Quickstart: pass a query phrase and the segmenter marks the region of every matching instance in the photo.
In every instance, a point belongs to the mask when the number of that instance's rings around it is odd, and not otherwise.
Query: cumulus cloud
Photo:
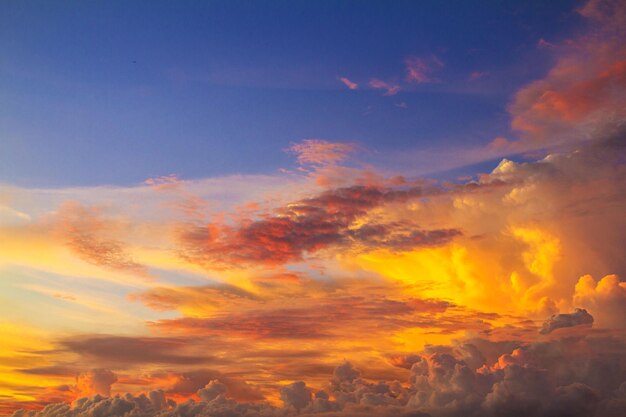
[[[312,396],[310,389],[308,389],[303,381],[298,381],[285,386],[280,391],[280,396],[286,407],[293,407],[297,411],[299,411],[305,407],[311,402]]]
[[[333,381],[339,384],[346,383],[351,383],[360,376],[360,372],[355,369],[350,362],[345,362],[345,363],[335,368],[333,375]]]
[[[12,415],[15,417],[72,417],[76,416],[113,417],[131,416],[152,417],[160,414],[164,411],[173,407],[176,403],[166,399],[163,391],[152,391],[148,395],[142,394],[138,396],[134,396],[130,394],[123,396],[107,397],[100,395],[95,395],[91,397],[83,397],[75,401],[71,406],[65,403],[49,404],[39,412],[19,410]]]
[[[226,375],[218,371],[211,369],[197,369],[184,372],[175,372],[167,374],[167,379],[175,382],[165,389],[166,393],[176,395],[177,397],[188,398],[194,394],[201,398],[203,397],[216,399],[228,397],[230,399],[242,402],[249,401],[259,401],[264,399],[264,395],[256,386],[249,384],[244,380],[239,377]]]
[[[552,315],[551,317],[544,322],[540,332],[542,334],[548,334],[557,329],[585,325],[592,325],[594,318],[584,309],[576,308],[573,313],[564,313]]]
[[[153,336],[72,335],[32,351],[20,348],[20,378],[41,374],[60,382],[53,387],[11,386],[12,391],[33,396],[29,408],[66,398],[58,393],[71,391],[75,371],[105,366],[116,371],[115,392],[132,391],[132,395],[107,398],[98,395],[76,401],[73,406],[54,404],[39,412],[18,412],[15,417],[114,416],[288,416],[299,411],[300,415],[355,416],[509,416],[542,417],[580,414],[593,417],[624,416],[626,407],[624,323],[625,312],[624,257],[626,175],[624,137],[618,128],[622,101],[621,46],[607,38],[609,31],[621,37],[619,2],[592,2],[580,12],[605,25],[593,36],[576,40],[582,48],[565,52],[547,78],[520,91],[511,108],[515,126],[528,135],[521,147],[501,137],[493,145],[503,151],[557,143],[572,126],[593,138],[576,149],[525,162],[504,160],[491,172],[457,182],[420,181],[363,172],[361,177],[347,176],[343,185],[311,184],[306,180],[280,188],[289,176],[205,182],[212,203],[254,200],[245,213],[204,215],[205,208],[189,204],[188,222],[164,224],[172,218],[145,213],[153,204],[139,205],[138,226],[132,230],[91,203],[63,205],[56,215],[65,254],[113,272],[142,275],[148,266],[163,269],[163,282],[133,289],[132,299],[150,307],[148,327]],[[310,139],[292,148],[304,172],[332,167],[338,173],[354,146]],[[103,375],[82,374],[83,391],[110,395],[111,378]],[[177,179],[168,177],[151,181],[149,195],[170,193],[186,201]],[[136,230],[150,231],[151,240],[135,253],[128,243]],[[583,309],[550,317],[539,336],[536,321],[558,311],[572,311],[576,306]],[[115,199],[109,193],[104,200],[126,205],[128,190],[118,190]],[[595,329],[572,329],[592,322]],[[333,370],[338,358],[350,360]],[[135,393],[163,387],[142,397]],[[17,229],[3,229],[3,239]],[[272,193],[260,195],[267,185]]]
[[[621,328],[626,327],[626,282],[621,282],[617,275],[608,275],[597,281],[591,275],[586,275],[581,277],[575,287],[574,302],[592,311],[598,318],[599,323],[604,327],[616,327]]]
[[[111,386],[118,380],[116,375],[111,371],[103,369],[95,369],[87,372],[79,374],[76,379],[76,386],[79,392],[83,396],[89,396],[97,394],[105,396],[110,396],[111,392]]]
[[[163,391],[106,398],[98,395],[76,400],[71,407],[66,404],[52,404],[39,411],[15,411],[14,417],[128,416],[165,417],[181,415],[191,417],[206,415],[225,416],[289,416],[293,415],[346,416],[383,416],[400,415],[446,417],[458,415],[500,417],[509,416],[542,417],[562,415],[598,417],[616,417],[626,412],[626,358],[623,350],[615,352],[614,343],[624,343],[622,338],[589,335],[581,338],[566,338],[526,344],[506,354],[506,344],[479,339],[467,340],[456,349],[443,346],[431,346],[428,351],[416,353],[405,381],[369,381],[350,363],[346,362],[336,368],[329,383],[321,389],[314,390],[301,380],[283,386],[278,390],[284,407],[276,407],[264,402],[239,402],[225,398],[226,387],[215,379],[198,391],[199,402],[191,400],[177,404],[166,397]],[[503,352],[496,363],[488,363],[489,349]],[[482,357],[481,363],[469,365],[467,353],[472,351],[474,358]]]
[[[225,394],[227,390],[226,385],[217,380],[212,380],[203,388],[197,391],[198,396],[204,401],[209,402],[215,399],[219,396]]]
[[[619,340],[603,341],[610,350],[601,351],[582,334],[589,346],[549,342],[527,345],[537,333],[533,313],[543,305],[564,312],[580,305],[604,323],[603,306],[623,306],[619,278],[604,279],[602,285],[586,277],[571,302],[576,278],[586,271],[618,270],[622,264],[624,167],[614,162],[623,157],[624,148],[610,142],[530,162],[503,161],[494,171],[467,183],[438,186],[399,181],[392,184],[347,187],[316,191],[257,218],[233,224],[230,229],[208,230],[209,239],[198,241],[197,249],[240,267],[229,254],[246,252],[262,246],[289,248],[291,234],[247,238],[272,223],[286,222],[288,231],[303,234],[293,242],[313,242],[329,230],[340,235],[326,243],[342,250],[336,265],[319,256],[316,270],[277,268],[276,274],[286,273],[289,279],[257,279],[251,271],[235,285],[206,285],[177,287],[157,286],[134,298],[159,311],[176,308],[183,315],[150,323],[154,330],[173,337],[128,338],[80,335],[61,342],[58,351],[99,367],[125,368],[131,374],[148,365],[191,368],[217,363],[260,384],[264,390],[276,389],[275,381],[265,379],[269,373],[283,381],[304,381],[312,395],[300,413],[398,414],[412,412],[443,416],[473,410],[481,415],[549,413],[552,396],[568,403],[573,395],[591,396],[582,383],[599,396],[593,410],[621,407],[615,393],[624,377],[621,364],[624,347]],[[217,372],[194,375],[185,371],[165,393],[186,398],[216,379],[228,387],[228,398],[219,395],[208,401],[180,404],[179,413],[259,409],[241,405],[225,375]],[[464,331],[507,341],[501,346],[449,347],[417,352],[410,347],[422,339],[449,340]],[[405,245],[399,237],[414,236],[415,224],[429,225],[426,232],[453,225],[464,232],[434,245]],[[320,374],[331,375],[327,364],[339,356],[357,360],[363,371],[337,372],[337,377],[323,388]],[[284,262],[332,246],[304,250],[275,250],[264,255]],[[283,346],[284,340],[300,340],[293,352],[253,352]],[[239,244],[219,253],[213,246],[234,237]],[[549,399],[527,387],[531,380],[546,387]],[[301,225],[335,224],[327,229],[314,227],[309,237]],[[396,367],[379,359],[401,352]],[[339,271],[353,280],[326,277]],[[196,312],[178,307],[200,305],[205,309]],[[222,311],[210,311],[210,302],[224,307]],[[304,352],[306,344],[316,345],[317,352]],[[564,332],[554,331],[547,339],[558,338]],[[571,369],[566,363],[578,363],[581,369]],[[262,412],[278,412],[265,404]],[[364,282],[378,289],[364,291]],[[307,277],[319,271],[320,279]],[[612,358],[606,362],[597,351]]]
[[[341,378],[343,402],[338,402],[332,391],[314,397],[304,409],[335,414],[342,403],[353,410],[405,407],[411,395],[393,384],[394,378],[421,362],[438,374],[449,367],[457,385],[465,378],[483,380],[476,373],[482,366],[503,363],[489,372],[490,378],[508,366],[531,366],[522,360],[524,353],[502,352],[481,347],[458,356],[455,351],[439,351],[429,365],[421,354],[409,351],[422,340],[449,340],[467,331],[500,338],[513,337],[518,345],[536,336],[538,329],[524,314],[536,319],[534,311],[543,305],[563,311],[582,306],[602,322],[597,311],[604,303],[597,282],[577,290],[579,300],[572,301],[575,279],[585,270],[592,272],[618,268],[623,255],[617,249],[623,238],[623,174],[613,160],[622,156],[624,148],[605,145],[530,162],[504,161],[496,170],[467,183],[434,186],[430,183],[398,182],[394,185],[357,186],[316,191],[258,219],[233,224],[223,239],[238,238],[237,230],[249,232],[274,221],[288,221],[288,230],[300,232],[300,225],[322,220],[336,222],[339,237],[327,244],[340,249],[344,264],[333,264],[324,259],[321,248],[316,253],[321,279],[310,277],[311,270],[278,268],[272,271],[288,274],[288,279],[256,279],[257,271],[247,271],[243,278],[226,269],[222,274],[242,278],[236,283],[173,287],[158,285],[133,297],[157,311],[177,310],[181,315],[149,322],[150,327],[164,337],[75,336],[61,341],[57,350],[93,367],[123,368],[133,375],[145,366],[197,368],[208,364],[227,367],[241,375],[247,375],[266,390],[275,386],[268,373],[286,381],[302,380],[316,393],[331,357],[360,358],[359,364],[399,353],[396,368],[384,359],[350,381]],[[464,232],[434,245],[405,245],[399,237],[414,236],[414,224],[429,225],[428,231],[447,225],[458,225]],[[188,373],[175,385],[161,384],[169,395],[190,395],[217,379],[229,387],[228,398],[237,401],[229,382],[219,373],[203,374],[201,378]],[[422,374],[422,396],[411,401],[424,409],[439,404],[458,390],[457,386],[437,388],[440,381]],[[257,240],[236,240],[256,245],[232,245],[229,250],[239,254],[274,243],[274,235]],[[241,267],[227,252],[213,251],[214,239],[197,244],[197,249]],[[301,258],[308,251],[265,254],[281,261]],[[481,391],[455,397],[455,403],[470,408]],[[498,410],[512,387],[504,382],[498,392],[504,400],[492,400],[490,410]],[[557,387],[581,381],[594,389],[604,390],[593,378],[559,381]],[[291,352],[269,352],[287,340],[301,340]],[[379,377],[389,388],[373,388],[359,381],[360,395],[348,388],[360,380],[375,385]],[[619,281],[606,280],[613,294],[620,287]],[[286,249],[291,241],[288,236],[275,241]],[[311,241],[324,230],[312,227]],[[588,222],[600,212],[604,222]],[[293,242],[308,242],[306,234]],[[155,384],[147,381],[138,384],[145,388]],[[305,349],[308,344],[317,346],[314,352]],[[354,276],[349,280],[329,275]],[[407,379],[398,379],[406,390]],[[566,332],[554,331],[550,338]]]

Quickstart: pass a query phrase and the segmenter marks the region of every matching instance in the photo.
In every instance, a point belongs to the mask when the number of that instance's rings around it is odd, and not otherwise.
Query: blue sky
[[[293,162],[281,149],[305,138],[356,142],[376,151],[445,148],[487,143],[497,136],[510,136],[507,106],[512,94],[523,85],[542,76],[552,63],[549,54],[537,45],[541,38],[549,42],[562,41],[582,26],[573,1],[525,2],[394,1],[295,2],[275,1],[152,2],[149,8],[140,2],[64,2],[6,1],[0,7],[0,181],[29,186],[53,186],[138,183],[147,178],[174,173],[187,178],[243,173],[270,173]],[[405,81],[405,59],[412,56],[441,61],[432,83],[412,84]],[[382,97],[381,91],[363,87],[351,92],[338,79],[344,76],[364,87],[373,78],[403,85],[398,95]],[[468,80],[473,72],[482,74],[476,81]]]

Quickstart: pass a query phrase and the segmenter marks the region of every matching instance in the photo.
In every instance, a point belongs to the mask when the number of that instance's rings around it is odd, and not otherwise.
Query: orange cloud
[[[353,411],[355,407],[397,407],[423,410],[435,404],[416,395],[418,389],[433,395],[448,395],[449,385],[434,386],[428,379],[447,363],[474,372],[484,366],[488,368],[472,376],[473,382],[496,378],[518,366],[537,366],[513,350],[540,337],[549,344],[564,336],[595,337],[621,328],[608,322],[606,305],[620,306],[621,298],[605,298],[597,282],[576,289],[577,298],[572,299],[577,276],[620,268],[624,221],[624,167],[616,162],[624,155],[621,146],[594,146],[524,164],[505,160],[492,172],[460,184],[378,177],[369,184],[324,189],[311,185],[301,187],[297,198],[276,199],[275,209],[260,209],[268,204],[250,205],[246,214],[206,224],[199,222],[181,225],[179,231],[193,234],[177,239],[165,233],[155,233],[155,240],[139,244],[162,246],[190,261],[204,265],[206,270],[179,278],[179,270],[167,270],[161,283],[148,283],[142,292],[133,287],[131,299],[152,309],[144,316],[150,335],[71,334],[36,354],[40,364],[28,357],[18,370],[8,369],[7,375],[61,379],[54,386],[70,383],[74,373],[101,367],[114,369],[118,377],[116,392],[162,389],[172,399],[183,403],[216,378],[227,386],[226,377],[248,382],[273,404],[279,404],[280,387],[306,377],[306,385],[314,393],[306,407]],[[96,240],[129,241],[137,228],[81,205],[68,224]],[[362,369],[360,386],[363,396],[348,388],[315,396],[315,391],[323,389],[334,365],[348,358]],[[541,335],[537,334],[546,314],[559,314],[559,323],[576,307],[586,308],[597,320],[596,330],[574,325]],[[25,391],[16,381],[8,393],[29,392],[31,402],[64,397],[63,392],[36,387]],[[454,340],[470,335],[503,344],[471,352],[454,344]],[[410,369],[426,360],[428,386],[416,385],[406,378]],[[162,218],[131,220],[158,231]],[[436,353],[433,348],[454,358],[416,359]],[[619,288],[619,279],[608,281],[611,295]],[[222,401],[236,401],[230,385]],[[132,312],[145,312],[139,305],[127,303]],[[77,213],[85,213],[86,225],[75,219]],[[382,377],[393,391],[376,385]],[[399,387],[391,383],[395,377],[404,377]],[[506,396],[490,404],[506,404]],[[148,258],[141,258],[142,265],[151,265]],[[500,394],[508,387],[497,385]]]
[[[575,288],[574,303],[588,309],[597,317],[599,324],[605,327],[613,327],[622,328],[626,327],[626,282],[621,282],[618,276],[614,275],[608,275],[597,281],[588,274],[580,278]]]
[[[626,408],[623,383],[626,379],[625,288],[617,274],[623,270],[626,190],[623,141],[594,140],[591,144],[531,162],[502,161],[492,172],[453,183],[418,180],[340,165],[357,146],[310,139],[290,148],[305,169],[334,176],[321,187],[309,176],[295,185],[279,174],[266,183],[259,177],[231,182],[215,180],[188,184],[173,177],[152,180],[139,191],[122,189],[103,197],[99,188],[82,203],[68,203],[40,224],[2,228],[0,251],[4,313],[36,303],[46,294],[55,303],[68,303],[66,292],[45,287],[59,270],[38,261],[51,249],[65,251],[57,259],[102,267],[102,274],[141,275],[151,268],[159,281],[142,281],[141,289],[118,286],[114,290],[125,302],[121,308],[138,321],[117,334],[103,334],[102,315],[87,309],[74,316],[52,303],[38,324],[63,329],[63,337],[43,342],[30,340],[21,324],[3,332],[0,371],[1,410],[43,407],[47,402],[70,401],[78,389],[97,396],[79,399],[72,404],[54,404],[32,416],[18,411],[15,417],[99,416],[107,410],[140,416],[275,415],[393,416],[426,413],[434,417],[454,415],[573,415],[622,416]],[[620,119],[622,79],[622,59],[599,50],[600,60],[584,68],[574,50],[540,83],[519,94],[520,106],[511,110],[528,128],[529,142],[496,138],[491,145],[499,151],[529,149],[536,145],[555,144],[546,132],[557,130]],[[144,197],[158,195],[190,209],[183,222]],[[225,192],[243,195],[216,214],[186,198],[193,195],[217,205]],[[80,301],[80,287],[91,283],[104,304],[112,295],[85,279],[64,280]],[[597,1],[582,14],[605,20],[607,30],[620,31]],[[597,39],[580,38],[579,45],[607,44],[617,51],[602,28]],[[27,288],[40,289],[18,305],[12,296]],[[76,320],[88,322],[90,335],[74,329]],[[37,286],[16,286],[14,280],[37,280]],[[51,213],[59,207],[56,200],[38,211]],[[93,204],[103,200],[119,218]],[[104,367],[115,370],[114,376],[89,370]],[[112,383],[121,396],[109,398]],[[271,193],[258,192],[271,182]],[[609,117],[597,109],[613,110]],[[253,201],[240,211],[237,205]]]
[[[65,241],[68,247],[83,260],[91,264],[106,268],[120,271],[142,277],[149,277],[146,266],[136,263],[127,252],[123,243],[109,236],[116,225],[112,222],[102,219],[97,208],[87,208],[76,202],[65,202],[60,209],[56,220],[58,233]]]
[[[129,300],[140,301],[149,307],[157,311],[178,310],[189,316],[200,315],[205,315],[217,311],[222,308],[234,308],[237,304],[244,305],[249,304],[260,299],[255,295],[237,286],[221,283],[216,284],[196,287],[155,287],[141,293],[134,293],[129,296]],[[281,277],[271,277],[270,279],[281,279]]]
[[[424,327],[439,328],[455,324],[444,321],[435,322],[431,316],[436,313],[443,313],[450,305],[444,301],[414,300],[399,301],[384,299],[368,299],[361,297],[336,297],[338,298],[317,299],[314,306],[251,310],[244,313],[225,316],[219,315],[213,318],[194,318],[188,317],[170,320],[163,320],[153,324],[155,328],[182,331],[198,334],[244,337],[248,339],[319,339],[333,337],[344,337],[347,322],[358,326],[361,331],[374,332],[382,325],[387,332],[406,327]],[[404,317],[401,319],[394,319],[394,317]]]
[[[173,402],[162,389],[145,394],[106,398],[100,396],[77,399],[72,406],[61,404],[33,413],[33,417],[48,417],[52,408],[58,417],[69,417],[73,415],[97,416],[103,410],[117,410],[121,413],[133,412],[142,415],[186,415],[192,417],[211,415],[247,416],[252,415],[281,415],[288,417],[297,415],[360,416],[390,417],[396,415],[429,415],[439,417],[460,414],[498,416],[522,415],[530,417],[539,417],[548,415],[619,416],[626,410],[623,391],[626,370],[620,358],[611,353],[619,338],[585,335],[581,337],[518,344],[514,342],[495,342],[478,338],[464,340],[453,346],[432,346],[410,358],[411,368],[401,376],[401,381],[372,379],[357,366],[345,361],[326,372],[327,382],[316,386],[302,380],[287,381],[274,387],[281,402],[257,402],[253,399],[234,399],[237,388],[251,389],[244,381],[228,378],[218,372],[206,371],[177,375],[179,388],[167,392],[168,396],[180,399],[180,403]],[[195,391],[195,401],[177,397],[175,393]]]
[[[100,395],[107,396],[111,396],[111,386],[118,380],[116,375],[111,371],[103,369],[95,369],[88,372],[79,374],[76,378],[76,386],[80,395],[85,396]]]

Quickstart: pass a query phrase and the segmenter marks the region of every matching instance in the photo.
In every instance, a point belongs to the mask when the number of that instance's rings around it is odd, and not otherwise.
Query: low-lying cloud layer
[[[489,342],[483,339],[466,340],[451,346],[431,346],[423,353],[411,356],[411,370],[405,370],[405,380],[381,381],[367,380],[349,361],[337,366],[327,382],[321,386],[311,387],[304,380],[283,385],[279,390],[280,405],[263,402],[243,402],[233,400],[228,386],[217,379],[212,379],[197,391],[197,399],[177,403],[161,390],[135,396],[130,394],[108,398],[99,395],[77,399],[71,406],[65,403],[50,405],[39,412],[14,412],[13,417],[78,416],[248,416],[252,415],[273,416],[309,415],[326,416],[385,416],[389,415],[426,416],[586,416],[618,417],[626,413],[626,357],[623,343],[609,334],[588,332],[580,337],[571,337],[524,344],[506,353],[506,344]],[[116,381],[112,373],[101,370],[90,375],[111,376],[105,382]],[[494,364],[485,358],[499,353]]]

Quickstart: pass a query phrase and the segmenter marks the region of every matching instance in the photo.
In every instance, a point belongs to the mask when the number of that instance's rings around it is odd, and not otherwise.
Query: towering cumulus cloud
[[[97,394],[110,397],[112,384],[117,381],[116,375],[110,371],[102,369],[97,369],[86,373],[79,374],[77,377],[77,381],[76,385],[81,394],[87,396]]]
[[[292,167],[267,175],[238,175],[189,180],[171,174],[128,187],[107,186],[58,189],[7,187],[2,202],[11,218],[0,223],[0,292],[10,324],[0,324],[0,415],[19,417],[325,417],[626,417],[626,43],[626,5],[623,1],[591,0],[575,12],[586,26],[566,41],[543,41],[541,53],[554,54],[554,65],[542,78],[520,87],[510,100],[511,139],[498,138],[496,145],[510,154],[487,172],[452,180],[415,178],[397,170],[392,154],[353,142],[306,139],[287,148]],[[454,72],[455,60],[426,54],[396,62],[407,74],[402,86],[374,79],[368,85],[390,96],[445,86],[444,73]],[[388,102],[362,84],[358,93],[331,92]],[[387,165],[370,162],[372,154],[388,159]],[[351,91],[359,88],[352,80],[340,79]],[[499,77],[492,72],[473,86]]]

